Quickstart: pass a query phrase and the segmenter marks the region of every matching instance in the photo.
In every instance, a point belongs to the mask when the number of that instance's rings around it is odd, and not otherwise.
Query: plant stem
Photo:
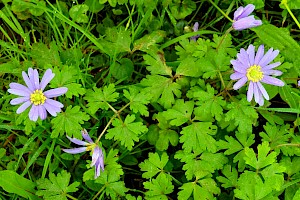
[[[221,9],[211,0],[208,1],[220,12],[225,16],[223,17],[225,17],[231,22],[233,22],[233,20]]]
[[[300,23],[299,22],[290,9],[288,5],[286,0],[282,0],[282,2],[281,2],[285,7],[293,19],[294,21],[297,25],[300,30]]]

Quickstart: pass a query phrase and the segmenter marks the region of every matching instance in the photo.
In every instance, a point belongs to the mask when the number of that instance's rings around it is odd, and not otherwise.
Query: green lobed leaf
[[[204,90],[199,90],[193,93],[193,97],[199,101],[195,104],[200,106],[196,107],[194,111],[196,116],[199,120],[203,119],[203,116],[208,116],[205,118],[210,118],[215,117],[216,120],[219,121],[221,120],[224,112],[223,109],[225,107],[226,103],[221,96],[215,96],[215,92],[214,88],[209,85],[207,85],[207,92],[203,91]]]
[[[217,126],[214,125],[210,122],[195,122],[190,125],[183,128],[181,132],[179,132],[183,135],[180,137],[180,143],[183,143],[183,148],[185,152],[191,152],[200,153],[206,150],[210,152],[216,152],[217,147],[216,146],[216,142],[212,135],[215,135],[217,131]]]
[[[137,137],[143,133],[147,132],[147,127],[141,122],[134,122],[136,116],[132,115],[127,115],[124,121],[124,122],[119,119],[115,118],[112,124],[115,128],[108,129],[107,132],[108,132],[105,137],[107,139],[111,139],[113,138],[118,141],[123,145],[129,150],[131,150],[134,145],[134,141],[139,141],[139,137]]]
[[[44,66],[49,65],[49,64],[52,66],[59,66],[61,65],[61,61],[59,55],[58,48],[55,42],[54,41],[50,43],[50,48],[46,47],[48,46],[42,43],[34,43],[32,46],[30,53],[34,62],[36,62],[37,67],[44,68]]]
[[[150,46],[156,46],[156,44],[162,42],[163,40],[166,36],[166,32],[161,30],[158,30],[154,31],[149,34],[145,35],[141,38],[135,41],[133,45],[134,46],[133,51],[139,50],[144,51],[148,51]]]
[[[108,110],[109,106],[108,107],[108,102],[116,102],[118,97],[119,97],[119,93],[115,92],[116,91],[115,86],[114,84],[109,84],[108,86],[104,86],[103,89],[94,87],[93,90],[88,90],[84,98],[84,99],[88,101],[87,107],[89,107],[88,110],[93,114],[97,112],[100,109]]]
[[[151,74],[156,74],[172,76],[172,69],[168,66],[166,64],[165,59],[163,53],[158,52],[156,53],[152,53],[149,55],[147,54],[143,56],[143,57],[145,61],[146,66],[147,64],[147,70],[151,72]]]
[[[185,123],[189,121],[191,121],[191,117],[193,110],[194,106],[194,102],[192,101],[186,101],[185,103],[183,99],[178,99],[172,108],[165,111],[161,114],[166,118],[164,119],[170,120],[170,125],[176,126],[180,126]]]
[[[25,178],[13,171],[7,170],[3,170],[1,171],[0,172],[0,185],[2,188],[4,190],[9,193],[17,194],[18,195],[25,198],[34,200],[39,199],[35,194],[35,188],[36,184],[30,180],[29,180]]]
[[[229,110],[225,115],[225,121],[234,121],[234,125],[239,127],[238,128],[239,132],[244,132],[251,133],[252,131],[252,126],[256,121],[258,119],[258,115],[256,111],[253,107],[251,107],[249,102],[244,98],[237,102],[232,102],[227,106]]]
[[[263,198],[269,199],[266,197],[272,197],[271,193],[272,191],[272,183],[264,183],[260,176],[255,172],[246,171],[242,174],[241,174],[238,180],[238,188],[234,190],[235,197],[245,200],[255,199],[259,200],[260,199],[265,199]]]
[[[144,198],[149,199],[155,199],[168,200],[167,194],[171,194],[173,192],[174,188],[171,177],[166,174],[161,173],[154,179],[152,179],[149,181],[144,182],[143,184],[146,190],[147,189],[149,190],[145,192],[146,197]]]
[[[171,108],[172,104],[176,103],[175,102],[175,98],[174,95],[179,98],[181,97],[181,90],[180,92],[181,87],[178,83],[174,82],[172,78],[168,78],[163,76],[157,75],[149,75],[141,81],[141,85],[145,87],[143,90],[143,92],[152,94],[152,102],[157,102],[166,108]]]
[[[167,129],[163,130],[160,130],[158,134],[158,138],[155,144],[156,148],[160,151],[167,150],[169,145],[169,142],[172,146],[176,146],[178,143],[179,137],[177,132],[173,130]]]
[[[145,105],[149,104],[152,97],[151,93],[146,93],[142,91],[143,92],[139,91],[142,89],[135,87],[130,87],[129,90],[123,90],[123,93],[125,97],[129,100],[130,100],[130,109],[135,113],[139,113],[144,116],[149,116],[149,112],[147,106]]]
[[[222,149],[226,149],[227,150],[223,153],[226,155],[230,155],[234,153],[238,152],[235,156],[233,160],[235,163],[238,162],[238,165],[239,171],[243,171],[245,167],[245,163],[246,164],[244,159],[245,155],[245,148],[250,146],[255,143],[255,135],[253,134],[248,135],[248,134],[244,132],[240,133],[241,132],[236,132],[236,136],[237,140],[235,138],[227,136],[225,136],[225,139],[228,141],[220,140],[217,142],[218,150]]]
[[[245,148],[245,157],[244,157],[246,164],[247,164],[258,170],[270,165],[276,161],[277,154],[278,153],[274,152],[269,153],[271,149],[270,150],[269,143],[267,142],[263,142],[263,143],[258,145],[258,153],[257,157],[253,149],[248,147]]]
[[[202,73],[202,72],[197,64],[193,59],[191,56],[190,56],[185,59],[181,61],[177,69],[176,68],[176,72],[175,76],[182,76],[199,77]]]
[[[195,182],[191,182],[185,183],[180,187],[181,191],[179,192],[178,193],[178,200],[187,200],[193,197],[193,199],[201,200],[214,199],[214,194],[220,194],[220,189],[217,185],[213,179],[209,178],[204,178],[206,179],[202,179]]]
[[[151,153],[151,151],[148,155],[148,159],[144,160],[144,162],[140,163],[139,166],[144,173],[142,175],[143,178],[147,178],[148,179],[152,178],[158,173],[164,173],[164,168],[166,165],[169,159],[169,158],[166,152],[162,152],[161,156],[157,153]]]
[[[80,23],[88,23],[89,19],[89,18],[86,14],[89,9],[88,5],[84,4],[77,4],[79,5],[74,5],[70,8],[69,12],[70,16],[75,22]]]
[[[72,135],[77,138],[81,138],[82,137],[80,131],[81,130],[82,130],[81,124],[85,123],[84,122],[84,121],[88,121],[90,117],[84,112],[80,111],[80,107],[75,105],[72,109],[72,106],[68,106],[65,112],[63,112],[59,113],[57,117],[51,120],[51,124],[53,124],[53,130],[51,136],[53,138],[55,138],[59,136],[59,134],[66,134],[71,137]]]
[[[230,188],[231,187],[235,188],[237,187],[238,173],[235,167],[230,166],[232,165],[227,165],[223,168],[222,172],[224,176],[220,176],[216,177],[218,181],[222,183],[222,187],[226,188]]]
[[[52,199],[56,199],[67,200],[67,193],[70,193],[75,192],[79,189],[76,188],[81,184],[79,182],[75,182],[69,185],[71,176],[67,171],[63,170],[59,173],[56,176],[52,173],[49,174],[49,179],[46,178],[37,180],[37,186],[39,190],[35,193],[39,196],[43,196],[43,199],[48,199],[48,200]]]

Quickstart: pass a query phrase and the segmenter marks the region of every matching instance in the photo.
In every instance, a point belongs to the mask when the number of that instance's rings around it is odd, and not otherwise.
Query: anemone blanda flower
[[[300,79],[298,82],[298,86],[300,86]]]
[[[254,27],[259,26],[263,23],[262,22],[261,20],[256,20],[253,15],[249,16],[249,14],[251,14],[255,8],[256,7],[252,4],[248,4],[245,8],[241,6],[234,12],[234,21],[232,27],[236,30],[243,30],[245,29]]]
[[[10,105],[15,105],[23,103],[17,110],[16,113],[19,114],[26,110],[29,106],[33,105],[32,106],[29,113],[29,119],[36,122],[39,116],[43,121],[47,116],[47,110],[52,116],[56,116],[58,112],[60,112],[63,106],[60,102],[50,99],[59,96],[66,93],[68,89],[66,87],[62,87],[53,89],[43,92],[48,83],[52,80],[55,75],[50,68],[46,71],[40,83],[39,80],[39,75],[37,69],[28,68],[28,76],[23,70],[22,75],[25,82],[26,86],[18,83],[10,83],[10,89],[7,89],[9,93],[21,96],[22,97],[15,98],[10,101]]]
[[[81,132],[83,137],[87,142],[74,138],[67,137],[70,141],[78,145],[84,146],[83,147],[68,149],[62,149],[64,152],[72,154],[76,154],[81,153],[87,151],[92,151],[92,158],[91,167],[94,166],[95,166],[95,178],[96,178],[101,175],[100,174],[101,168],[103,172],[104,170],[104,166],[103,153],[101,148],[95,143],[93,142],[85,128]]]
[[[199,27],[199,23],[197,22],[196,22],[193,27],[193,32],[194,32],[198,31]],[[196,41],[200,36],[201,35],[197,35],[190,37],[190,39]]]
[[[260,45],[255,56],[255,48],[253,45],[249,45],[248,49],[246,50],[242,48],[237,55],[237,59],[230,61],[234,69],[234,73],[229,77],[233,80],[238,80],[232,88],[236,90],[243,86],[249,80],[249,85],[247,95],[247,99],[250,103],[254,95],[255,102],[262,106],[264,103],[264,98],[269,101],[269,96],[267,92],[260,82],[277,86],[284,86],[284,82],[270,75],[279,76],[283,73],[281,71],[272,69],[282,64],[279,62],[271,63],[274,59],[279,53],[279,51],[272,48],[268,50],[266,54],[264,54],[264,45]]]

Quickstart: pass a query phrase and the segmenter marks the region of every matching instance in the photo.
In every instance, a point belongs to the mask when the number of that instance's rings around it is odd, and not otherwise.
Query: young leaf
[[[274,163],[272,164],[261,171],[261,174],[265,182],[270,184],[272,188],[278,191],[280,191],[284,183],[284,176],[283,172],[285,172],[286,168],[282,166],[277,163]]]
[[[158,175],[157,178],[153,179],[150,181],[144,182],[143,184],[146,190],[147,189],[149,190],[145,192],[146,198],[147,199],[159,199],[166,200],[169,198],[165,195],[172,193],[174,189],[174,187],[172,184],[171,177],[166,174],[162,173]]]
[[[85,95],[84,99],[88,101],[87,107],[89,107],[88,110],[93,114],[97,112],[97,110],[101,109],[108,110],[109,107],[107,103],[110,102],[116,102],[118,97],[119,97],[119,93],[115,92],[116,90],[114,84],[109,84],[108,86],[104,86],[103,89],[97,88],[96,87],[92,90],[88,90],[86,95]]]
[[[169,159],[169,158],[166,152],[163,152],[161,156],[160,157],[158,153],[152,153],[150,152],[148,157],[150,157],[147,159],[143,161],[145,162],[140,163],[139,166],[144,173],[142,175],[143,178],[145,178],[149,179],[155,176],[158,172],[164,173],[164,168],[166,165]]]
[[[135,113],[139,113],[144,116],[149,116],[148,107],[147,109],[146,105],[149,104],[152,97],[151,93],[140,92],[140,89],[136,87],[131,87],[130,86],[129,91],[125,90],[123,90],[124,95],[129,101],[130,99],[130,109]]]
[[[229,111],[225,114],[225,121],[234,121],[234,125],[239,127],[238,128],[239,132],[253,133],[252,132],[252,126],[258,118],[258,115],[256,111],[253,107],[251,107],[249,102],[244,98],[238,102],[231,102],[228,106]]]
[[[134,146],[134,141],[139,141],[139,137],[138,136],[143,133],[147,132],[147,127],[141,122],[134,122],[136,116],[132,115],[127,115],[124,122],[123,122],[119,119],[116,118],[112,123],[113,127],[115,128],[108,129],[107,132],[108,132],[105,137],[106,139],[110,139],[114,138],[116,140],[121,142],[121,144],[125,146],[128,150],[132,150],[133,144]]]
[[[216,142],[212,135],[215,135],[217,131],[217,127],[210,122],[195,122],[190,125],[183,128],[181,132],[182,136],[180,138],[180,142],[183,143],[183,148],[185,152],[192,152],[192,151],[198,154],[206,150],[210,152],[216,152]]]
[[[75,22],[80,23],[88,23],[89,19],[89,18],[86,14],[89,9],[88,5],[84,4],[80,4],[78,5],[74,5],[70,8],[69,12],[70,16]]]
[[[271,152],[269,155],[270,150],[269,143],[267,142],[263,142],[262,144],[258,145],[258,155],[257,157],[253,149],[248,147],[245,148],[245,157],[244,157],[246,164],[247,164],[253,167],[258,170],[263,168],[274,163],[277,156],[277,153],[275,152]]]
[[[182,99],[178,99],[172,108],[165,111],[161,114],[168,120],[172,120],[170,122],[171,125],[176,126],[180,126],[185,123],[191,120],[191,116],[193,111],[194,106],[194,102],[190,101],[183,102],[185,101]]]
[[[70,185],[69,184],[71,176],[70,173],[69,173],[64,170],[60,172],[62,173],[58,173],[56,177],[53,173],[49,173],[49,179],[46,178],[37,180],[37,186],[39,190],[35,193],[39,196],[43,196],[43,199],[48,199],[48,200],[52,199],[56,199],[67,200],[67,193],[75,192],[79,189],[76,188],[81,184],[79,182],[75,182]]]
[[[35,188],[36,184],[33,182],[21,176],[15,172],[13,171],[7,170],[4,170],[0,171],[0,187],[2,187],[6,192],[13,193],[25,198],[34,200],[39,199],[38,197],[34,195],[36,191],[35,192]]]
[[[153,102],[157,102],[166,108],[170,108],[173,103],[174,105],[175,101],[174,95],[179,98],[181,95],[181,90],[180,92],[181,87],[178,83],[174,82],[173,83],[173,79],[158,75],[149,75],[141,81],[141,85],[145,87],[143,91],[147,93],[151,93],[152,95],[152,100]]]
[[[85,123],[83,122],[89,120],[89,116],[84,112],[80,111],[80,107],[76,106],[72,108],[72,106],[68,106],[65,112],[63,112],[59,113],[57,117],[52,119],[51,122],[53,125],[53,131],[51,135],[51,137],[55,138],[59,136],[59,134],[65,134],[65,133],[71,137],[72,135],[75,137],[80,138],[82,137],[80,131],[81,130],[82,130],[81,124]]]

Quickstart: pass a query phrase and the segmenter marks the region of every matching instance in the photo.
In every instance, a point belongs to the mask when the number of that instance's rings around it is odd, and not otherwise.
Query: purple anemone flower
[[[100,174],[101,168],[103,172],[104,170],[104,166],[103,153],[101,148],[96,144],[93,142],[85,128],[81,132],[83,137],[87,142],[74,138],[67,137],[70,141],[78,145],[84,146],[83,147],[68,149],[62,149],[64,152],[72,154],[76,154],[88,151],[92,151],[92,158],[91,167],[95,166],[95,179],[100,176]]]
[[[300,86],[300,79],[298,82],[298,86]]]
[[[199,27],[199,23],[197,22],[196,22],[193,27],[193,32],[194,32],[198,31]],[[197,41],[197,40],[200,36],[201,35],[197,35],[190,37],[191,40],[196,41]]]
[[[229,77],[233,80],[239,80],[234,84],[233,89],[236,90],[243,86],[249,80],[249,85],[247,95],[247,99],[250,103],[254,95],[255,102],[262,106],[264,103],[264,98],[269,101],[269,96],[267,92],[261,83],[264,83],[277,86],[284,86],[284,82],[270,75],[279,76],[283,73],[281,71],[272,69],[282,64],[279,62],[271,63],[274,59],[280,52],[277,50],[269,49],[265,55],[264,52],[264,45],[260,45],[255,56],[255,48],[253,45],[249,45],[248,49],[246,50],[242,48],[237,55],[237,59],[230,61],[234,69],[234,73]]]
[[[232,27],[236,30],[242,30],[250,28],[255,27],[262,25],[262,21],[260,20],[256,20],[253,15],[249,16],[249,14],[251,14],[255,8],[256,7],[252,4],[248,4],[245,8],[241,6],[234,12],[234,21]]]
[[[23,70],[22,75],[24,80],[27,86],[17,83],[10,83],[10,89],[7,89],[9,93],[21,96],[22,97],[15,98],[10,101],[10,105],[15,105],[23,103],[17,110],[16,113],[19,114],[26,110],[29,106],[33,105],[32,106],[29,113],[29,119],[36,122],[39,116],[43,121],[47,116],[47,110],[52,116],[56,116],[59,111],[60,113],[63,104],[57,101],[51,99],[51,98],[60,96],[66,93],[68,89],[64,87],[53,89],[43,92],[48,83],[52,80],[55,75],[50,68],[46,71],[40,83],[39,80],[39,75],[37,69],[28,68],[28,76]]]

